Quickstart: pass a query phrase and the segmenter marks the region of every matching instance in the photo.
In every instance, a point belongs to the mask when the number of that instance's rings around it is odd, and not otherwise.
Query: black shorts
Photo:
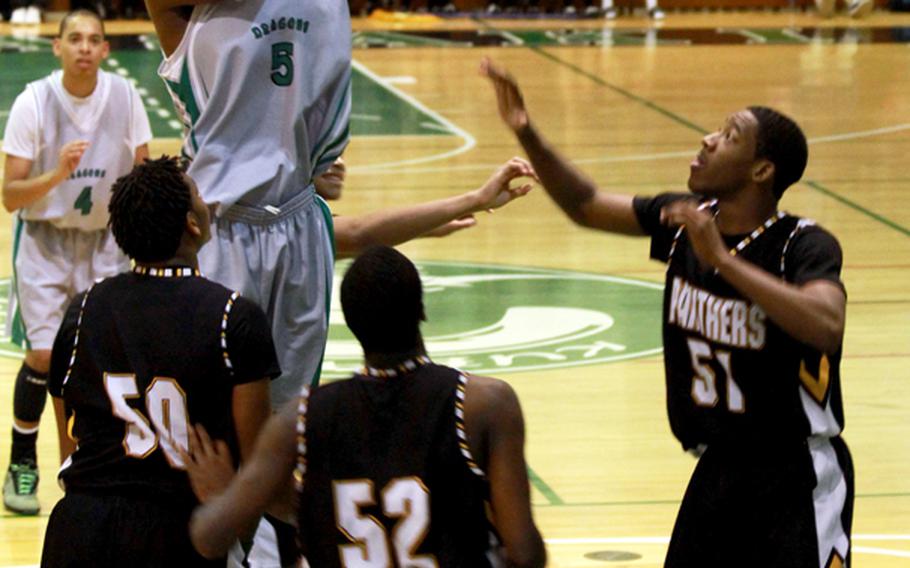
[[[847,447],[840,438],[814,438],[786,449],[780,446],[763,449],[710,446],[699,460],[684,497],[674,528],[665,564],[667,568],[696,567],[737,567],[836,568],[849,566],[853,500],[853,466]]]
[[[225,560],[208,561],[197,554],[190,541],[188,524],[194,503],[175,505],[172,500],[130,496],[69,492],[56,505],[48,521],[41,562],[42,568],[136,567],[161,568],[225,566]]]

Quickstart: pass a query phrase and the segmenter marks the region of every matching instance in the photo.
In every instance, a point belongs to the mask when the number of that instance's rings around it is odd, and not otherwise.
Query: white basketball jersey
[[[91,97],[89,118],[80,123],[70,97],[63,89],[60,70],[27,85],[26,94],[35,97],[38,120],[37,130],[41,143],[29,177],[34,177],[57,168],[61,148],[67,143],[86,139],[90,144],[72,175],[49,192],[40,200],[22,209],[20,214],[23,219],[47,221],[59,228],[74,228],[87,231],[105,229],[109,218],[108,209],[111,187],[118,177],[130,171],[134,165],[135,149],[131,136],[133,104],[131,85],[122,77],[99,70],[97,84]]]
[[[251,206],[280,206],[302,191],[342,153],[349,139],[351,60],[351,32],[348,3],[343,0],[228,0],[196,5],[180,45],[161,65],[158,72],[168,86],[185,126],[184,154],[192,161],[188,170],[207,204],[219,203],[218,215],[235,203]]]

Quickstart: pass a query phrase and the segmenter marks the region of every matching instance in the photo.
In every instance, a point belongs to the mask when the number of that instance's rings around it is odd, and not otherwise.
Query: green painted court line
[[[707,134],[709,131],[677,114],[643,97],[637,95],[627,90],[585,70],[548,52],[540,47],[527,45],[526,47],[539,55],[548,59],[594,81],[594,82],[661,114],[682,125],[703,135]],[[479,24],[493,31],[500,32],[497,28],[481,18],[475,18]]]
[[[553,489],[528,466],[527,470],[530,482],[538,491],[546,497],[549,502],[549,506],[562,506],[566,504],[564,502]]]
[[[677,114],[643,97],[637,95],[623,88],[609,82],[596,75],[592,74],[577,66],[555,56],[544,49],[534,46],[529,46],[529,49],[542,56],[570,69],[615,92],[665,116],[689,129],[693,130],[703,135],[707,135],[709,131]]]
[[[818,182],[813,180],[806,180],[804,183],[816,190],[846,205],[851,208],[860,212],[900,232],[906,236],[910,237],[910,229],[903,226],[858,204],[842,196],[827,188]]]

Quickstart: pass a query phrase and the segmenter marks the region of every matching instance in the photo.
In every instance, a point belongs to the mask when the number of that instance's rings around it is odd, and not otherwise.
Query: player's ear
[[[770,160],[764,159],[760,159],[755,161],[752,167],[752,178],[755,183],[762,185],[773,181],[773,177],[775,173],[775,166]]]
[[[186,231],[194,237],[199,238],[203,235],[202,222],[194,211],[191,210],[186,213]]]
[[[52,42],[52,49],[54,56],[59,58],[61,54],[61,41],[62,41],[60,37],[55,37]]]

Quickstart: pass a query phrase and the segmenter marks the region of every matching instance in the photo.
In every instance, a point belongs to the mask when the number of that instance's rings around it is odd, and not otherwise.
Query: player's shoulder
[[[35,106],[36,103],[44,98],[44,95],[52,90],[52,83],[55,79],[55,75],[58,71],[35,80],[28,82],[20,93],[15,98],[12,110],[14,112],[19,108],[26,106],[30,108]]]
[[[467,396],[473,399],[477,405],[494,411],[505,406],[517,405],[518,401],[517,394],[513,388],[508,382],[494,377],[469,374],[471,375],[465,375]]]
[[[29,90],[34,90],[48,88],[55,82],[60,82],[62,79],[62,71],[56,70],[49,74],[34,80],[27,83],[23,93]]]
[[[832,246],[839,249],[840,247],[839,242],[835,235],[830,231],[811,218],[791,214],[787,214],[784,218],[788,221],[788,225],[791,229],[787,237],[791,245],[798,243],[809,243],[818,244],[822,246]]]
[[[123,272],[118,274],[104,278],[97,279],[84,293],[93,299],[123,292],[124,293],[128,292],[129,286],[130,272]]]

